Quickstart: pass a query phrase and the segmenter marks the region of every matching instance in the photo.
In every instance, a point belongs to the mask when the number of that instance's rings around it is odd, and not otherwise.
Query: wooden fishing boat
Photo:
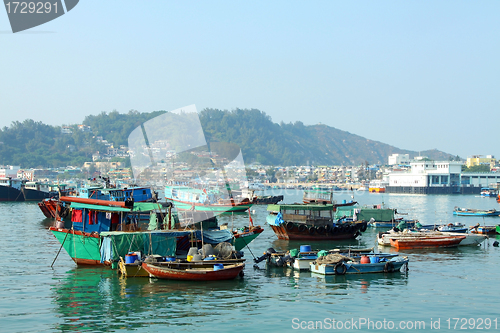
[[[496,234],[498,229],[496,228],[499,226],[483,226],[477,225],[472,227],[471,226],[470,232],[476,234]]]
[[[390,258],[398,256],[397,254],[393,253],[374,253],[373,250],[369,251],[364,250],[358,251],[349,251],[352,249],[345,249],[341,250],[338,249],[334,250],[330,250],[329,253],[337,253],[341,255],[347,256],[359,260],[363,256],[379,258]],[[318,259],[318,251],[310,252],[300,253],[300,257],[294,258],[293,262],[289,261],[287,262],[288,266],[294,269],[299,270],[310,270],[310,264]]]
[[[431,230],[418,231],[402,232],[396,232],[392,230],[388,232],[380,232],[377,236],[377,241],[379,245],[384,246],[391,246],[391,239],[403,239],[403,240],[408,238],[412,239],[418,237],[431,237],[436,236],[440,237],[457,236],[465,236],[465,238],[457,245],[462,246],[476,246],[482,243],[488,236],[468,233],[442,232]]]
[[[472,209],[455,207],[453,214],[459,216],[500,216],[500,211],[498,211],[494,209],[488,210]]]
[[[276,205],[268,205],[267,209],[270,213],[266,218],[267,223],[269,224],[279,239],[311,241],[318,240],[337,240],[354,239],[367,229],[367,222],[362,221],[358,222],[343,222],[334,220],[334,204],[292,204],[288,205],[282,204]]]
[[[402,249],[419,249],[424,248],[447,247],[457,246],[461,241],[467,237],[463,236],[442,236],[432,236],[428,237],[418,237],[410,238],[412,237],[404,238],[390,238],[391,246],[399,250]]]
[[[402,257],[404,258],[392,259],[384,262],[372,263],[364,263],[351,261],[334,263],[335,264],[320,264],[316,262],[312,262],[310,265],[310,272],[325,275],[334,275],[357,274],[382,273],[392,273],[400,270],[403,265],[408,265],[409,261],[408,257]]]
[[[119,206],[124,206],[121,204],[127,200],[135,202],[154,202],[157,195],[150,188],[144,187],[116,188],[104,188],[101,186],[86,186],[78,189],[75,196],[67,195],[61,197],[61,199],[54,198],[48,198],[39,202],[38,205],[43,214],[48,218],[66,217],[68,206],[67,202],[92,203],[88,200],[102,200],[99,202],[109,205],[105,202],[120,202]],[[60,194],[64,194],[68,191],[65,191]],[[94,202],[94,204],[100,204],[95,202]]]
[[[244,263],[224,264],[216,263],[215,261],[208,267],[204,266],[200,267],[193,263],[174,263],[166,265],[161,265],[157,263],[142,263],[142,268],[148,272],[151,277],[155,277],[161,279],[195,281],[210,281],[234,279],[241,274],[245,265]]]

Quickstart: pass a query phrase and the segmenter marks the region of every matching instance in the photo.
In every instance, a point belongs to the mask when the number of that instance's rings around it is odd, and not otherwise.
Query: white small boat
[[[437,227],[438,231],[443,232],[448,232],[465,233],[469,230],[468,229],[464,224],[457,222],[453,223],[449,223],[445,225],[442,225]]]

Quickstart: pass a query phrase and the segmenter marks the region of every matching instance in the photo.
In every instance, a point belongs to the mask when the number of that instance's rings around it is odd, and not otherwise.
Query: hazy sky
[[[192,104],[201,110],[207,107],[220,109],[257,108],[269,114],[274,122],[294,122],[299,120],[308,125],[322,123],[401,148],[419,151],[434,148],[463,157],[474,154],[492,154],[500,158],[499,135],[500,111],[500,2],[496,1],[195,1],[172,1],[82,0],[73,10],[53,21],[20,33],[12,34],[6,12],[0,9],[0,128],[28,118],[54,125],[81,123],[86,115],[112,111],[127,112],[132,108],[141,112],[173,109]]]

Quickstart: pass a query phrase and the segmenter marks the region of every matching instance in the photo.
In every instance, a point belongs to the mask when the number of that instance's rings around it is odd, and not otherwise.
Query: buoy
[[[360,260],[361,265],[362,264],[366,264],[370,263],[370,258],[367,256],[362,256]]]

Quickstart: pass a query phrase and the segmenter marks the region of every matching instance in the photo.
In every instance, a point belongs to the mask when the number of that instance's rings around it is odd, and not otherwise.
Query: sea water
[[[264,262],[253,268],[253,256],[259,256],[270,247],[283,251],[309,244],[314,249],[344,248],[349,246],[374,247],[377,251],[394,252],[391,248],[377,248],[376,233],[387,229],[368,228],[359,240],[336,242],[290,242],[277,239],[270,227],[265,224],[266,206],[255,206],[251,208],[253,222],[264,227],[265,231],[244,250],[247,261],[243,277],[231,281],[197,282],[169,281],[146,278],[125,278],[108,268],[77,268],[63,248],[51,268],[61,245],[46,228],[53,222],[44,218],[36,203],[2,203],[0,223],[1,246],[0,265],[0,332],[111,332],[125,329],[140,332],[256,332],[278,332],[310,330],[327,331],[428,331],[449,332],[458,330],[475,331],[500,331],[500,307],[496,289],[500,272],[500,248],[491,245],[499,236],[491,236],[482,246],[400,251],[400,255],[409,256],[409,271],[384,274],[325,276],[283,268],[267,268]],[[458,217],[452,215],[454,207],[487,209],[500,208],[494,198],[483,198],[471,195],[400,195],[359,192],[337,192],[334,199],[340,202],[353,199],[362,204],[383,204],[425,224],[445,224],[456,221],[471,226],[477,223],[491,225],[500,224],[500,218]],[[230,215],[220,218],[230,226],[241,227],[248,224],[248,216]],[[285,194],[285,203],[301,202],[302,191],[284,190],[266,194]]]

